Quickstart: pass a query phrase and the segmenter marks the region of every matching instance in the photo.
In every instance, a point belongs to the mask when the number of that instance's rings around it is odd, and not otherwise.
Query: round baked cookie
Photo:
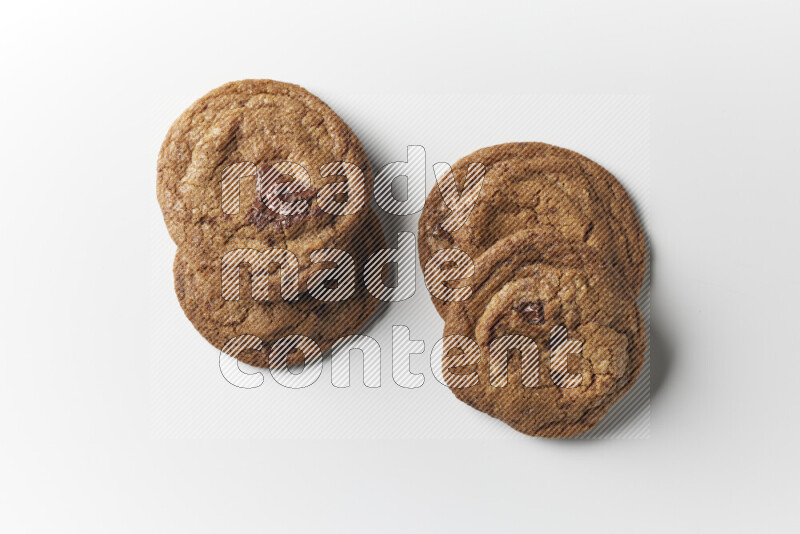
[[[499,241],[477,259],[472,299],[450,305],[446,321],[443,367],[452,371],[443,375],[457,398],[473,407],[503,421],[520,432],[540,437],[570,437],[593,428],[633,384],[642,367],[646,344],[644,325],[629,288],[595,250],[581,243],[568,240],[553,229],[540,228],[518,232]],[[452,365],[459,352],[450,335],[472,339],[480,348],[480,360],[461,360],[462,365]],[[477,372],[477,382],[464,388],[466,376]]]
[[[159,153],[157,188],[158,198],[169,233],[178,246],[222,250],[233,240],[259,241],[262,245],[286,248],[296,252],[337,246],[346,242],[363,221],[372,187],[372,174],[362,145],[350,128],[322,101],[299,86],[270,80],[244,80],[226,84],[205,95],[186,110],[170,128]]]
[[[643,233],[631,200],[614,176],[594,162],[576,152],[542,143],[509,143],[481,149],[461,159],[452,167],[451,174],[462,191],[469,166],[478,162],[485,166],[485,176],[480,196],[466,222],[456,231],[449,233],[441,227],[450,211],[436,185],[429,194],[419,222],[419,246],[421,265],[425,266],[429,258],[439,249],[455,247],[464,251],[474,260],[497,241],[517,231],[535,226],[546,226],[557,230],[568,238],[580,241],[602,252],[609,263],[620,272],[634,293],[638,293],[644,277],[647,255]],[[448,303],[432,298],[441,316],[445,316]]]
[[[284,363],[270,360],[271,345],[279,339],[295,335],[308,337],[316,343],[321,352],[325,352],[341,337],[357,333],[377,309],[379,302],[367,291],[363,278],[364,265],[371,254],[386,246],[379,222],[375,214],[369,211],[364,223],[351,238],[347,246],[342,248],[353,257],[356,276],[354,292],[348,299],[334,302],[315,299],[311,294],[309,282],[322,271],[342,264],[335,262],[317,262],[304,273],[299,273],[299,296],[293,300],[283,300],[284,292],[278,293],[281,278],[286,272],[266,266],[260,267],[250,264],[246,270],[242,270],[236,283],[239,289],[238,300],[225,299],[223,293],[222,254],[201,249],[179,248],[174,264],[175,289],[184,313],[203,337],[220,350],[232,339],[243,334],[259,337],[265,345],[263,350],[232,354],[245,363],[261,367],[290,366],[304,363],[305,355],[298,351],[289,354]],[[257,271],[263,268],[259,275],[266,275],[271,293],[268,300],[253,298]],[[242,243],[234,240],[229,250],[243,249]],[[262,245],[259,250],[268,248]]]

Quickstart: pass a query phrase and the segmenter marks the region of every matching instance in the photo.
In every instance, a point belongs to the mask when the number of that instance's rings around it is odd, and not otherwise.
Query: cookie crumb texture
[[[485,174],[481,193],[465,224],[449,233],[441,227],[450,212],[437,186],[429,194],[419,222],[420,261],[423,266],[440,249],[459,248],[475,261],[475,273],[470,282],[474,294],[465,302],[445,302],[432,296],[432,301],[445,321],[445,335],[457,334],[475,340],[480,348],[480,361],[449,377],[448,383],[457,398],[527,434],[545,437],[569,437],[591,430],[633,384],[642,366],[647,343],[644,326],[635,302],[644,279],[647,259],[644,235],[630,198],[614,176],[596,163],[573,151],[541,143],[512,143],[483,148],[459,160],[449,172],[463,192],[469,167],[478,163],[485,165]],[[538,384],[522,384],[522,353],[517,348],[508,353],[505,387],[492,384],[490,352],[491,343],[507,335],[522,335],[535,341],[538,352]],[[553,338],[553,328],[559,328],[564,339],[581,343],[582,351],[553,363],[559,339]],[[464,389],[464,374],[477,373],[478,383]],[[579,384],[561,382],[560,378],[579,376]]]
[[[353,296],[342,302],[320,302],[311,297],[305,284],[316,270],[310,252],[331,247],[347,251],[361,267],[370,253],[385,246],[381,226],[366,202],[372,192],[372,173],[362,145],[350,128],[326,104],[300,86],[269,80],[242,80],[214,89],[189,107],[171,127],[161,147],[157,167],[157,195],[169,234],[178,246],[174,264],[175,287],[182,309],[198,331],[219,350],[237,334],[257,335],[265,343],[262,351],[238,355],[245,362],[264,367],[270,366],[269,345],[285,335],[300,335],[312,338],[323,352],[340,336],[358,332],[379,305],[359,279]],[[272,248],[287,249],[297,257],[301,294],[295,302],[279,297],[255,301],[249,293],[252,272],[249,265],[241,270],[242,298],[228,301],[222,297],[221,262],[226,252],[238,249],[266,250]],[[292,211],[284,212],[269,204],[268,186]],[[360,205],[360,209],[322,209],[320,192],[328,188],[327,206]],[[238,193],[223,195],[223,181],[232,175],[238,183]],[[302,364],[305,356],[296,352],[289,355],[287,365]]]

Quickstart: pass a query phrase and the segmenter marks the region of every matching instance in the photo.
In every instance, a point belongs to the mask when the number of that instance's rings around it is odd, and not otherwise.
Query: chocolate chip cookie
[[[251,335],[260,338],[266,346],[259,352],[250,351],[235,356],[246,363],[262,367],[274,367],[277,363],[270,359],[270,348],[276,340],[289,336],[304,336],[314,341],[322,352],[327,351],[338,338],[357,333],[375,311],[380,303],[367,291],[363,278],[364,265],[370,255],[386,245],[377,217],[369,211],[367,221],[342,249],[352,257],[354,280],[352,291],[336,296],[331,300],[320,293],[326,284],[333,283],[331,290],[344,283],[344,277],[324,278],[335,267],[342,265],[342,261],[319,261],[303,273],[293,271],[299,283],[293,295],[285,283],[288,268],[262,262],[259,266],[252,258],[234,258],[232,283],[237,289],[232,295],[227,290],[223,270],[227,264],[225,259],[203,249],[181,248],[176,255],[174,265],[175,289],[185,314],[195,327],[212,345],[221,350],[230,340],[240,335]],[[298,365],[305,361],[304,353],[296,352],[288,355],[285,365]],[[232,240],[230,251],[234,252],[251,243]]]
[[[470,406],[502,420],[520,432],[535,436],[552,437],[574,436],[592,428],[633,384],[642,366],[646,342],[644,326],[629,286],[600,253],[582,242],[565,238],[559,231],[545,226],[512,234],[493,245],[477,259],[471,300],[450,304],[445,330],[444,376],[455,395]]]
[[[223,250],[231,239],[248,240],[297,252],[336,246],[347,242],[362,222],[372,187],[372,174],[361,143],[347,125],[322,101],[299,86],[270,80],[245,80],[226,84],[210,92],[187,109],[170,128],[159,154],[157,188],[159,202],[170,234],[179,247],[202,247],[207,250]]]
[[[481,149],[459,160],[452,168],[451,173],[459,187],[463,190],[469,167],[480,162],[485,168],[484,183],[477,202],[465,223],[451,234],[441,226],[450,211],[436,185],[429,195],[419,222],[419,247],[421,263],[423,267],[438,249],[455,247],[464,251],[474,260],[499,240],[517,231],[534,226],[551,227],[569,238],[586,244],[600,251],[608,262],[621,273],[626,284],[637,293],[644,278],[646,259],[644,236],[632,203],[622,186],[610,173],[586,157],[569,150],[541,143],[510,143]],[[433,298],[438,311],[444,317],[448,306],[446,302]]]

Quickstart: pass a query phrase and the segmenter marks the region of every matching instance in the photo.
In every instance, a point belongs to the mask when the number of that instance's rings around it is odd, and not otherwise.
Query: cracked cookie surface
[[[462,191],[469,166],[478,162],[485,166],[486,171],[480,195],[467,221],[453,233],[442,230],[442,222],[450,212],[436,185],[429,194],[419,222],[420,263],[424,266],[438,249],[455,247],[464,250],[474,261],[497,241],[517,231],[536,226],[553,228],[568,238],[580,241],[602,252],[608,262],[620,272],[634,293],[638,292],[644,278],[647,255],[643,233],[630,198],[614,176],[594,162],[575,152],[543,143],[510,143],[481,149],[459,160],[452,168],[452,175]],[[448,303],[432,298],[441,316],[445,316]]]
[[[184,312],[195,327],[212,345],[221,350],[229,340],[240,335],[251,335],[260,338],[267,346],[260,352],[247,352],[238,356],[243,362],[261,367],[274,366],[269,357],[270,346],[280,338],[298,334],[312,339],[324,353],[338,338],[357,333],[376,310],[379,303],[367,290],[363,280],[364,264],[372,253],[386,245],[377,217],[370,211],[366,223],[351,239],[347,247],[343,247],[354,259],[356,279],[353,295],[343,301],[333,302],[318,300],[309,294],[308,280],[320,269],[328,269],[336,266],[319,262],[299,276],[299,297],[292,301],[284,300],[279,288],[281,273],[275,270],[259,273],[267,278],[272,293],[268,299],[256,300],[253,296],[254,266],[246,266],[236,281],[240,288],[238,300],[227,300],[223,295],[222,256],[208,251],[186,248],[179,249],[174,262],[175,289]],[[290,366],[304,363],[304,355],[300,353],[290,354],[285,364]],[[241,242],[233,241],[231,251],[239,247]]]
[[[517,430],[530,435],[546,437],[570,437],[584,432],[596,425],[633,384],[643,364],[646,342],[644,326],[630,288],[596,250],[579,242],[567,240],[558,231],[545,227],[518,232],[501,240],[480,256],[476,263],[472,299],[450,305],[446,319],[445,336],[463,336],[474,341],[480,349],[480,360],[455,368],[455,374],[444,375],[455,396],[473,407],[505,422]],[[489,355],[506,336],[522,336],[536,345],[522,344],[508,351],[499,350],[496,361]],[[477,382],[464,388],[465,375],[476,372]],[[445,361],[453,348],[445,339]],[[496,374],[506,364],[505,373]]]
[[[185,111],[170,128],[159,154],[157,188],[158,198],[170,235],[178,246],[222,250],[232,240],[251,240],[301,253],[307,250],[333,247],[348,241],[350,234],[363,222],[372,186],[372,174],[361,143],[346,124],[322,101],[299,86],[270,80],[244,80],[226,84],[205,95]],[[326,192],[329,206],[362,206],[357,212],[333,215],[330,209],[320,209],[320,192]],[[284,213],[278,213],[276,206],[265,206],[265,189],[273,185],[272,193],[286,203]],[[222,196],[225,176],[239,183],[239,192]],[[293,162],[296,166],[280,166],[286,161]]]

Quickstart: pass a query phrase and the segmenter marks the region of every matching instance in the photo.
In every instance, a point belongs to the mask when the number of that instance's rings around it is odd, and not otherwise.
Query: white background
[[[0,12],[3,202],[3,371],[0,386],[0,529],[11,532],[164,531],[214,532],[241,529],[269,531],[616,531],[798,531],[797,343],[798,173],[797,2],[591,2],[436,4],[404,2],[385,7],[374,1],[360,5],[333,2],[323,5],[202,2],[109,5],[14,3]],[[199,95],[227,80],[260,76],[296,82],[346,108],[357,96],[430,93],[646,94],[651,96],[650,215],[646,225],[653,244],[653,384],[651,438],[643,440],[423,439],[358,440],[173,438],[154,431],[150,330],[155,158],[166,124]],[[403,149],[383,144],[390,159]]]

